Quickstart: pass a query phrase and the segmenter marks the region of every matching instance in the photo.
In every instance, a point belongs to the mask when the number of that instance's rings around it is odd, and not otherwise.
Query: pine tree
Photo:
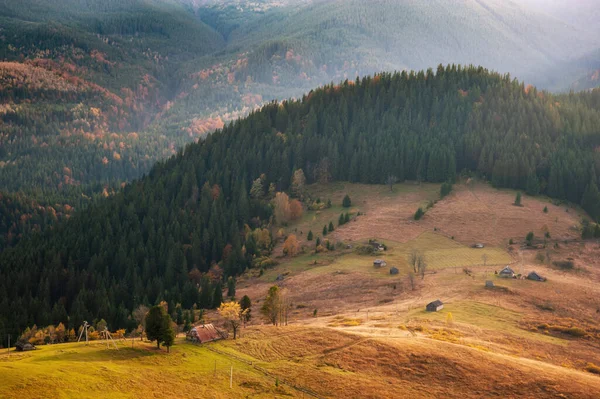
[[[308,241],[312,241],[313,239],[313,234],[312,230],[310,230],[307,235],[307,239]]]
[[[165,330],[166,318],[170,318],[166,312],[163,306],[157,305],[151,308],[148,312],[146,316],[146,336],[148,340],[152,341],[156,341],[158,350],[160,346],[163,340]]]
[[[419,220],[423,217],[424,213],[425,212],[421,209],[423,208],[418,208],[414,215],[414,220]]]
[[[343,199],[342,206],[346,208],[352,207],[351,206],[351,200],[348,194],[347,193]]]
[[[227,296],[231,298],[235,297],[236,289],[236,282],[235,278],[230,276],[227,280]]]
[[[521,193],[519,192],[517,192],[514,204],[516,206],[521,206]]]
[[[214,288],[213,298],[212,303],[212,308],[217,308],[223,303],[223,299],[222,286],[221,282],[217,282],[217,283]]]
[[[328,228],[329,233],[330,232],[333,232],[334,230],[334,226],[332,222],[330,221]]]
[[[328,230],[326,224],[323,228],[322,232],[323,236],[326,236],[328,234]]]

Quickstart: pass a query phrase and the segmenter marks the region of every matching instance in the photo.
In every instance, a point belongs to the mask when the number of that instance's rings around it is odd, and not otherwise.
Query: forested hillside
[[[52,2],[40,0],[0,0],[0,77],[1,89],[0,164],[3,175],[0,191],[43,190],[44,195],[59,193],[66,187],[106,184],[114,186],[146,173],[155,161],[172,155],[178,148],[273,99],[297,97],[318,85],[387,70],[425,69],[441,63],[480,64],[503,73],[508,72],[530,83],[549,81],[544,71],[558,63],[570,69],[569,60],[583,56],[600,46],[596,35],[591,35],[585,26],[570,24],[510,2],[493,0],[448,2],[439,0],[424,2],[392,0],[360,1],[230,1],[224,2],[181,0],[71,0]]]
[[[84,320],[105,319],[112,328],[135,327],[129,315],[136,306],[165,300],[171,305],[210,307],[218,304],[222,280],[264,261],[272,246],[268,230],[274,224],[271,202],[277,191],[288,191],[294,170],[302,169],[309,183],[340,181],[386,183],[391,175],[401,181],[406,179],[435,182],[451,181],[460,173],[486,175],[496,186],[519,188],[531,194],[541,193],[582,204],[594,219],[600,217],[600,195],[598,191],[600,131],[600,90],[557,97],[482,68],[449,66],[426,72],[383,74],[312,91],[300,100],[270,104],[244,119],[236,121],[154,167],[148,176],[127,186],[124,190],[79,212],[51,231],[21,240],[16,247],[0,253],[0,332],[15,334],[27,326],[63,323],[75,328]]]

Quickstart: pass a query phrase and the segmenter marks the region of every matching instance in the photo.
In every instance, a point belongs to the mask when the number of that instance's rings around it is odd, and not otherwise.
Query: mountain
[[[166,301],[173,310],[178,302],[184,309],[215,306],[214,292],[220,292],[221,272],[232,277],[251,267],[268,266],[272,242],[270,230],[283,219],[290,205],[286,196],[276,192],[289,191],[293,175],[297,185],[301,168],[308,183],[344,181],[381,184],[393,179],[438,182],[454,180],[459,173],[487,177],[496,187],[508,187],[581,204],[594,219],[600,218],[600,194],[598,190],[600,131],[600,91],[556,96],[482,68],[449,66],[433,72],[383,74],[316,89],[297,101],[275,102],[183,149],[175,156],[156,165],[149,174],[109,198],[97,202],[47,232],[22,239],[17,246],[0,253],[0,331],[16,333],[34,323],[41,325],[61,322],[75,328],[84,320],[104,319],[114,328],[135,328],[130,312],[139,305]]]
[[[62,191],[64,186],[74,186],[98,183],[116,183],[136,177],[148,170],[155,161],[173,153],[173,148],[186,142],[147,133],[146,129],[168,104],[175,91],[174,69],[182,62],[219,49],[224,43],[220,35],[199,21],[182,6],[175,3],[133,0],[121,1],[99,1],[95,0],[50,2],[35,0],[16,2],[4,0],[0,2],[0,19],[2,23],[0,75],[2,106],[2,123],[0,139],[0,165],[4,176],[2,190],[39,189],[48,192]],[[62,172],[66,168],[72,171],[68,176]]]
[[[298,97],[318,85],[386,70],[423,69],[449,63],[483,65],[541,86],[547,81],[544,71],[557,64],[568,65],[569,60],[585,56],[599,46],[596,37],[577,25],[570,25],[551,16],[513,2],[490,0],[430,1],[426,2],[379,0],[366,3],[358,1],[254,1],[128,0],[124,1],[72,0],[58,2],[1,0],[0,7],[2,30],[0,51],[3,107],[0,141],[0,164],[4,175],[2,191],[41,189],[46,194],[60,192],[67,186],[108,185],[115,187],[148,171],[155,161],[171,155],[181,146],[275,98]],[[73,171],[71,176],[65,176],[63,168]]]
[[[562,21],[572,26],[576,26],[582,29],[595,34],[600,33],[600,26],[597,21],[600,20],[600,0],[577,0],[573,1],[567,0],[521,0],[521,3],[539,12],[544,13]]]

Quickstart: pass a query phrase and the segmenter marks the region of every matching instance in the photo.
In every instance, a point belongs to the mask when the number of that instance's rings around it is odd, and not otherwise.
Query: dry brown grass
[[[450,398],[509,397],[546,398],[564,396],[582,398],[594,398],[600,390],[600,379],[585,372],[553,366],[542,362],[501,355],[455,344],[448,338],[443,341],[419,338],[395,339],[360,339],[353,335],[326,329],[289,327],[277,329],[254,328],[247,331],[245,338],[236,342],[229,341],[222,344],[249,355],[270,360],[264,367],[311,389],[326,397],[354,398],[411,397],[422,398],[441,397]],[[263,348],[257,351],[255,342],[264,342]]]
[[[483,184],[472,186],[456,185],[452,194],[440,201],[419,221],[414,221],[412,217],[416,209],[425,201],[436,198],[430,187],[393,198],[386,196],[372,196],[360,203],[360,208],[365,214],[354,222],[336,231],[336,238],[356,241],[374,237],[401,242],[406,242],[415,238],[425,231],[431,231],[435,228],[448,237],[454,236],[457,241],[470,245],[476,242],[482,242],[488,245],[506,245],[511,237],[516,242],[522,242],[529,231],[533,231],[537,237],[543,237],[543,229],[546,225],[554,239],[570,239],[578,237],[578,232],[571,228],[579,224],[580,216],[577,210],[571,208],[566,212],[567,206],[555,206],[541,199],[524,196],[522,208],[513,206],[515,191],[499,191]],[[545,205],[549,210],[548,214],[543,212]]]

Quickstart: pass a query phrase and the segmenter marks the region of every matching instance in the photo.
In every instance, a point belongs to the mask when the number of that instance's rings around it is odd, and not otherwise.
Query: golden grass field
[[[450,196],[436,203],[418,223],[411,218],[418,206],[437,198],[438,185],[401,184],[391,193],[388,187],[341,184],[308,188],[324,201],[331,197],[334,207],[318,212],[307,211],[299,222],[286,227],[286,233],[319,232],[331,219],[337,228],[329,237],[344,244],[341,250],[312,254],[313,243],[304,241],[305,253],[293,258],[277,257],[278,265],[260,274],[254,269],[238,280],[237,296],[249,295],[253,302],[253,320],[238,339],[197,346],[179,339],[169,354],[141,341],[122,343],[118,352],[96,343],[87,347],[75,344],[44,346],[35,352],[0,354],[0,398],[89,398],[101,395],[110,398],[238,398],[311,397],[287,384],[303,387],[322,398],[600,398],[600,258],[599,242],[568,242],[579,235],[575,227],[582,215],[576,207],[553,206],[544,198],[523,197],[523,207],[512,206],[514,191],[497,191],[485,185],[458,185]],[[288,326],[264,326],[259,310],[266,292],[274,283],[286,291],[292,308]],[[547,283],[499,278],[493,273],[509,263],[520,274],[534,270],[548,278]],[[545,250],[520,249],[528,230],[539,236],[548,228],[553,239]],[[428,264],[427,273],[410,281],[408,258],[415,249],[424,255]],[[353,198],[352,211],[363,215],[337,229],[341,201],[346,192]],[[371,255],[359,255],[353,250],[371,238],[385,242],[389,250]],[[435,313],[425,312],[425,304],[436,299],[444,301],[444,310]],[[558,270],[551,261],[572,259],[576,267],[571,271]],[[386,259],[388,268],[373,268],[374,258]],[[206,321],[221,325],[218,315],[209,311]],[[234,365],[233,387],[229,389],[229,370]],[[399,267],[399,275],[390,276],[389,266]],[[475,241],[487,244],[483,249],[470,248]],[[495,288],[485,288],[486,280],[493,280]]]

